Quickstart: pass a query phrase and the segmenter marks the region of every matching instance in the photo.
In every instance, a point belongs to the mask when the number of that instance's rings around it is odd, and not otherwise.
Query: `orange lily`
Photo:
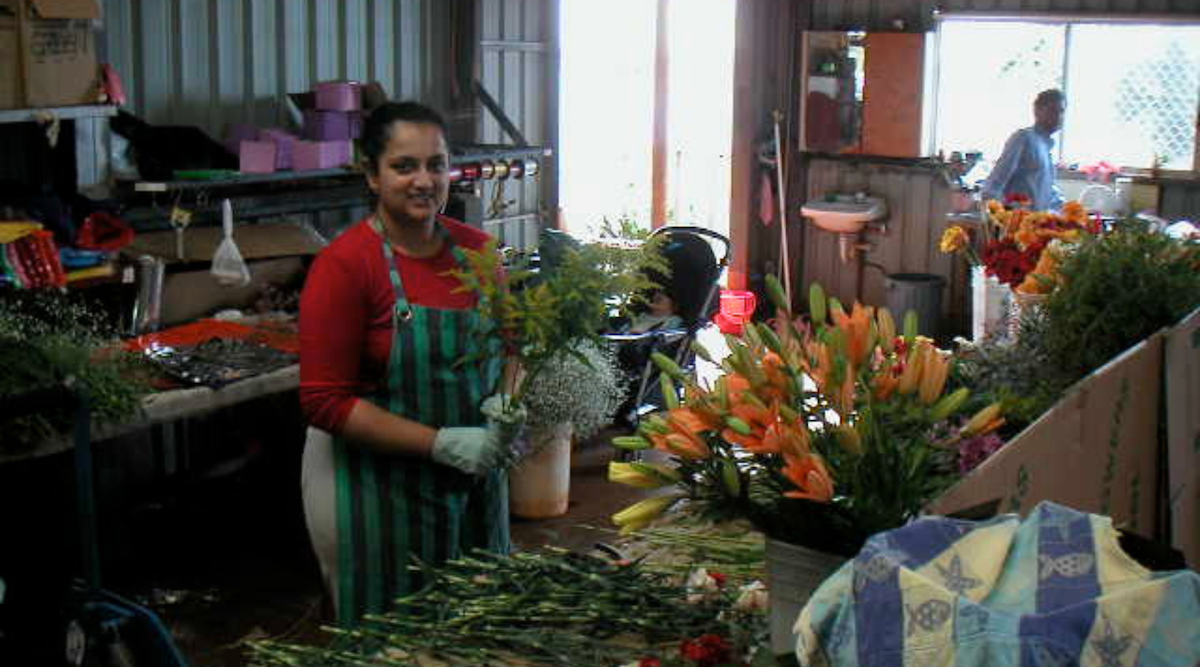
[[[851,314],[847,315],[840,309],[832,309],[831,314],[836,326],[844,332],[846,336],[847,352],[849,359],[856,367],[861,366],[867,356],[873,315],[873,309],[855,302]]]
[[[763,440],[764,449],[776,452],[781,452],[786,457],[801,457],[811,453],[811,436],[806,426],[798,420],[792,423],[780,421],[767,427]]]
[[[666,422],[670,429],[669,433],[651,433],[646,436],[656,448],[688,459],[696,460],[709,458],[712,454],[711,450],[705,442],[701,434],[710,429],[702,416],[688,408],[677,408],[667,413]]]
[[[834,482],[820,457],[814,453],[803,457],[787,457],[787,463],[781,472],[800,490],[783,492],[786,497],[813,500],[819,502],[830,502],[834,492]]]

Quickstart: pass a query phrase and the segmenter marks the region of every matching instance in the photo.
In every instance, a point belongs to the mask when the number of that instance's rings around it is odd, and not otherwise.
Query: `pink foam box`
[[[279,129],[267,129],[260,132],[259,141],[270,141],[276,145],[276,169],[285,170],[293,168],[294,146],[300,137]]]
[[[239,147],[239,167],[241,172],[248,173],[272,173],[276,170],[277,148],[276,144],[270,141],[241,141]]]
[[[334,111],[307,109],[304,112],[304,137],[311,140],[341,140],[358,138],[361,134],[361,116],[359,112]]]
[[[357,111],[361,109],[361,88],[357,82],[321,82],[314,86],[316,108],[320,110]]]
[[[350,163],[352,158],[352,145],[350,140],[331,140],[329,141],[299,141],[295,144],[293,160],[293,168],[298,171],[304,170],[325,169],[339,167]]]

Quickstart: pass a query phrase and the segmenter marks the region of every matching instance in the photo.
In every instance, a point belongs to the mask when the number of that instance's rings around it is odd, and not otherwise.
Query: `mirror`
[[[865,45],[865,32],[805,31],[802,40],[803,74],[801,81],[802,111],[800,115],[800,150],[831,153],[859,152],[862,134]]]

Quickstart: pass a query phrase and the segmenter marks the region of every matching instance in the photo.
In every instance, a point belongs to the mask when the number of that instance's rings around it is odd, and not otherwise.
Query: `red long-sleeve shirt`
[[[392,340],[392,312],[394,294],[379,236],[365,219],[348,228],[317,256],[308,274],[301,299],[299,323],[301,351],[300,405],[310,424],[332,433],[339,433],[357,398],[381,385],[385,377]],[[457,267],[448,245],[434,258],[418,259],[394,253],[408,300],[412,304],[441,309],[469,309],[476,304],[473,293],[452,293],[459,285],[458,280],[444,273]],[[489,238],[486,233],[444,216],[440,219],[460,248],[480,249]]]

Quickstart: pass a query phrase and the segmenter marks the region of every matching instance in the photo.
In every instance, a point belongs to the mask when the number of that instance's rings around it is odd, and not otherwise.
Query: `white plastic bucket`
[[[570,483],[572,424],[564,423],[541,429],[531,430],[530,437],[535,451],[509,472],[509,505],[511,514],[520,518],[537,519],[556,517],[565,514],[568,508]]]

